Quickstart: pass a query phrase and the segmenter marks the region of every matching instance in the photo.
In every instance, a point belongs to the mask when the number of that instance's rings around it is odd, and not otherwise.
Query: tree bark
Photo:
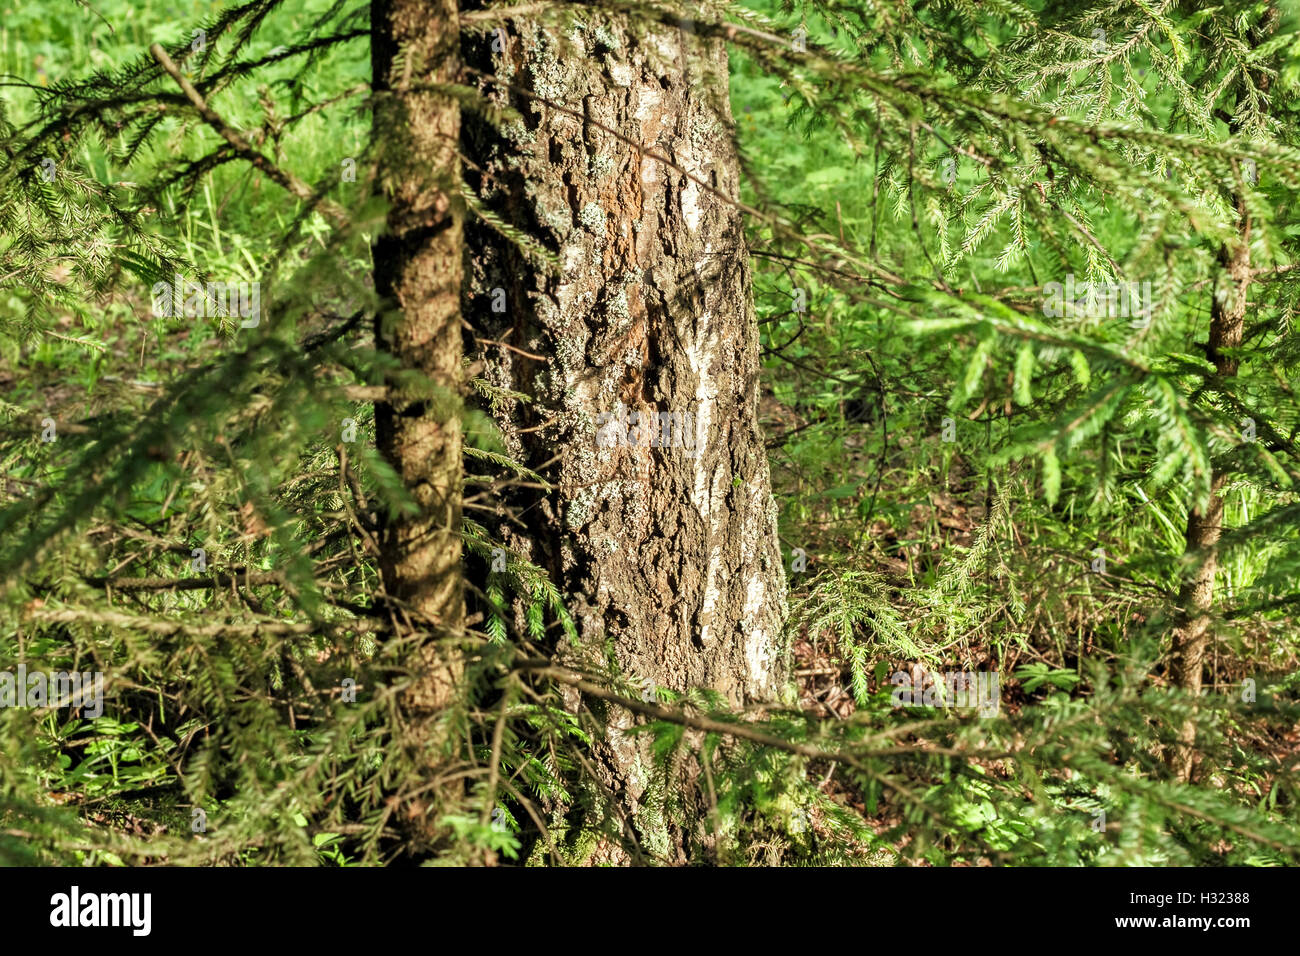
[[[1214,548],[1221,536],[1224,504],[1221,492],[1230,474],[1217,466],[1213,471],[1210,498],[1204,508],[1192,507],[1187,518],[1184,559],[1191,562],[1191,570],[1182,582],[1178,597],[1181,619],[1173,637],[1169,661],[1171,683],[1194,698],[1201,693],[1205,655],[1213,637],[1212,606],[1218,559]],[[1237,207],[1242,223],[1235,246],[1221,250],[1223,288],[1217,289],[1212,306],[1207,352],[1220,380],[1237,376],[1239,361],[1225,350],[1233,350],[1241,345],[1251,277],[1250,244],[1251,225],[1244,198],[1238,195]],[[1169,765],[1179,780],[1190,782],[1195,771],[1195,721],[1189,718],[1180,729],[1178,743],[1170,750]]]
[[[448,705],[462,666],[449,645],[462,633],[464,613],[461,567],[462,438],[458,410],[462,353],[460,300],[463,271],[462,206],[458,194],[460,109],[455,99],[422,87],[456,80],[459,69],[459,27],[456,0],[372,0],[372,71],[376,99],[373,119],[380,187],[389,204],[385,233],[373,243],[375,286],[383,304],[375,322],[376,348],[394,357],[403,375],[389,380],[390,399],[375,406],[377,445],[419,508],[387,517],[379,534],[381,575],[392,612],[405,631],[423,634],[411,662],[415,680],[403,702],[411,713],[432,715]]]
[[[1224,504],[1221,492],[1230,475],[1226,469],[1214,468],[1209,501],[1204,509],[1191,507],[1187,521],[1184,558],[1191,563],[1192,570],[1182,581],[1178,598],[1181,620],[1174,634],[1169,658],[1171,682],[1194,698],[1200,695],[1205,656],[1213,638],[1212,606],[1218,559],[1214,549],[1221,536]],[[1212,303],[1207,353],[1219,380],[1236,378],[1240,362],[1232,352],[1241,346],[1252,273],[1250,249],[1252,224],[1243,189],[1234,190],[1229,198],[1237,211],[1239,227],[1235,240],[1220,249],[1221,278]],[[1191,783],[1196,769],[1195,718],[1189,718],[1180,729],[1178,741],[1168,754],[1168,762],[1177,779]],[[1271,4],[1257,26],[1251,32],[1256,43],[1263,44],[1277,29],[1280,12]],[[1252,75],[1252,86],[1261,93],[1268,94],[1272,74],[1260,70]],[[1243,131],[1234,114],[1228,121],[1229,132],[1235,137]]]
[[[478,224],[467,230],[471,267],[466,309],[478,338],[506,344],[483,346],[489,382],[531,396],[532,403],[504,402],[495,414],[514,458],[545,472],[558,491],[520,496],[515,507],[527,528],[505,522],[491,530],[552,576],[572,613],[584,652],[613,664],[636,685],[676,691],[711,687],[734,707],[781,697],[788,671],[782,638],[786,591],[765,449],[757,418],[759,351],[742,217],[724,45],[671,27],[632,28],[624,21],[587,14],[562,29],[524,22],[467,43],[467,60],[496,79],[481,78],[481,88],[494,102],[516,108],[524,119],[499,128],[466,120],[465,150],[476,166],[469,179],[486,202],[505,222],[542,240],[560,259],[555,273]],[[568,705],[588,707],[607,721],[608,733],[595,745],[600,780],[614,797],[623,825],[620,837],[601,842],[587,859],[623,861],[639,851],[664,861],[681,861],[710,839],[689,810],[665,808],[644,741],[619,732],[633,722],[631,713],[574,696]]]

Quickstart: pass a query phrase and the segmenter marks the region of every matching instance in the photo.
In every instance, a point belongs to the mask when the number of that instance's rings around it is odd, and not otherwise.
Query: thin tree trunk
[[[1204,509],[1193,507],[1189,512],[1185,536],[1184,558],[1193,568],[1181,585],[1178,600],[1182,619],[1173,636],[1169,662],[1172,683],[1195,698],[1201,693],[1205,655],[1213,640],[1212,603],[1218,562],[1215,547],[1221,535],[1224,504],[1221,492],[1230,474],[1226,469],[1216,468],[1212,476],[1210,500]],[[1224,246],[1219,255],[1221,271],[1211,309],[1207,354],[1221,380],[1237,376],[1240,362],[1232,353],[1241,346],[1251,278],[1251,221],[1243,190],[1235,190],[1230,197],[1238,212],[1239,228],[1235,241]],[[1178,780],[1191,783],[1196,769],[1195,718],[1189,718],[1179,730],[1179,739],[1168,755],[1169,764]],[[1256,43],[1262,44],[1276,31],[1279,19],[1277,7],[1272,4],[1253,32]],[[1260,70],[1252,75],[1253,88],[1266,96],[1271,84],[1270,74]],[[1235,116],[1228,116],[1228,128],[1233,137],[1242,131]]]
[[[504,402],[496,413],[513,457],[546,472],[559,491],[516,501],[527,528],[503,521],[491,530],[552,575],[574,617],[585,656],[614,663],[635,685],[675,691],[710,687],[734,706],[780,697],[787,674],[781,635],[786,591],[765,449],[757,418],[759,350],[742,216],[732,202],[740,193],[724,45],[671,27],[631,28],[623,21],[584,13],[583,22],[551,30],[516,20],[510,36],[490,34],[468,48],[470,63],[499,78],[481,83],[485,93],[524,116],[501,130],[467,119],[466,152],[475,159],[477,191],[503,220],[537,237],[560,258],[556,275],[477,224],[467,231],[472,271],[466,310],[478,336],[511,346],[487,345],[483,354],[491,384],[530,395],[532,403]],[[611,729],[595,746],[600,781],[613,796],[621,832],[587,849],[587,861],[624,861],[639,852],[676,862],[711,842],[699,808],[666,807],[644,739],[621,733],[633,715],[575,695],[567,703],[599,713]]]
[[[402,371],[422,375],[429,387],[413,386],[409,377],[389,384],[398,394],[375,408],[377,445],[418,505],[418,511],[391,516],[380,531],[380,573],[394,614],[409,630],[426,634],[412,660],[415,681],[403,703],[411,713],[432,714],[449,704],[462,665],[449,647],[463,630],[464,609],[461,569],[462,438],[458,412],[462,350],[460,304],[463,252],[462,216],[457,191],[460,112],[455,99],[418,87],[456,80],[459,67],[459,26],[456,0],[372,0],[372,67],[375,92],[374,137],[379,153],[379,182],[390,205],[386,231],[373,245],[376,290],[384,304],[374,324],[377,347],[395,358]]]
[[[1221,536],[1224,502],[1221,491],[1230,473],[1215,467],[1209,500],[1204,508],[1193,507],[1189,512],[1185,535],[1184,559],[1192,564],[1192,570],[1184,579],[1177,599],[1183,617],[1173,637],[1169,661],[1171,683],[1196,698],[1201,692],[1205,655],[1213,639],[1212,606],[1218,560],[1214,548]],[[1241,346],[1251,273],[1250,254],[1250,221],[1243,197],[1238,197],[1237,207],[1242,223],[1235,247],[1221,251],[1222,284],[1213,299],[1207,353],[1221,379],[1237,376],[1239,361],[1227,352]],[[1179,779],[1190,783],[1195,767],[1195,721],[1189,718],[1180,729],[1178,743],[1170,752],[1170,765]]]

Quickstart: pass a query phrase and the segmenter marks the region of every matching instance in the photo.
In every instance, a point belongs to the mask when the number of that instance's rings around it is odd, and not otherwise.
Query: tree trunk
[[[481,121],[466,122],[465,149],[478,169],[469,178],[494,213],[559,254],[556,273],[478,224],[467,230],[472,269],[466,312],[483,346],[489,382],[529,395],[532,403],[504,402],[496,414],[514,458],[544,472],[558,491],[516,500],[527,529],[505,522],[491,530],[552,576],[572,613],[586,654],[611,662],[635,684],[675,691],[711,687],[735,707],[781,697],[787,672],[782,633],[786,592],[765,448],[757,419],[759,356],[747,248],[744,240],[724,45],[671,27],[631,28],[625,22],[584,13],[583,23],[547,28],[525,22],[467,43],[468,61],[498,79],[481,78],[481,88],[497,103],[514,107],[524,118],[499,129]],[[624,824],[618,839],[604,840],[588,859],[624,861],[629,852],[680,862],[707,836],[689,812],[664,810],[645,745],[617,730],[632,724],[632,714],[574,698],[569,705],[591,707],[611,728],[596,747],[601,780],[613,795]]]
[[[1211,611],[1218,556],[1213,550],[1221,536],[1224,505],[1221,491],[1230,473],[1217,467],[1213,472],[1210,499],[1204,510],[1193,507],[1188,514],[1184,557],[1192,562],[1192,569],[1181,585],[1178,599],[1182,618],[1173,638],[1170,656],[1170,672],[1172,683],[1195,698],[1200,695],[1205,655],[1213,637]],[[1240,362],[1231,352],[1241,347],[1252,273],[1250,249],[1252,226],[1243,186],[1228,197],[1237,210],[1239,227],[1236,240],[1220,249],[1221,285],[1215,288],[1206,355],[1214,365],[1218,379],[1231,379],[1237,376]],[[1178,742],[1169,752],[1169,765],[1180,781],[1192,782],[1196,763],[1194,719],[1188,719],[1180,729]],[[1279,11],[1272,5],[1252,32],[1256,44],[1262,44],[1278,29]],[[1268,95],[1272,73],[1261,70],[1251,75],[1251,91],[1240,96]],[[1234,138],[1243,132],[1235,115],[1228,115],[1228,128]]]
[[[1184,579],[1177,598],[1182,618],[1173,638],[1169,661],[1171,682],[1194,698],[1200,695],[1205,655],[1213,636],[1211,609],[1217,569],[1217,553],[1212,550],[1221,536],[1224,504],[1221,492],[1229,474],[1216,466],[1212,477],[1211,494],[1206,507],[1190,509],[1186,526],[1184,559],[1193,563],[1190,571]],[[1243,196],[1236,202],[1242,225],[1234,248],[1221,251],[1222,277],[1226,288],[1216,289],[1212,307],[1207,353],[1220,379],[1237,376],[1239,361],[1225,352],[1241,345],[1251,275],[1250,252],[1250,221]],[[1180,729],[1178,743],[1170,752],[1169,763],[1178,779],[1190,783],[1195,769],[1195,721],[1189,718]]]
[[[375,407],[377,445],[419,507],[386,518],[379,534],[381,576],[397,630],[415,641],[410,668],[414,681],[401,704],[418,722],[443,710],[450,700],[462,665],[452,647],[463,628],[464,609],[460,563],[461,547],[462,445],[458,404],[462,352],[460,302],[463,254],[461,201],[457,193],[460,116],[456,100],[418,87],[455,79],[459,66],[458,15],[455,0],[372,0],[372,70],[376,96],[373,131],[381,188],[390,205],[386,231],[373,245],[375,285],[383,304],[374,324],[377,347],[395,358],[404,376],[389,379],[391,398]]]

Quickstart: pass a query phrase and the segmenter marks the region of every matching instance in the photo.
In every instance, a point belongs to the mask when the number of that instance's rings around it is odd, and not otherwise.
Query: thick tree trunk
[[[402,703],[413,714],[433,714],[448,705],[461,666],[450,647],[462,632],[464,611],[461,570],[462,439],[457,408],[462,354],[460,300],[463,271],[463,230],[457,184],[460,167],[456,149],[460,126],[459,106],[454,99],[419,87],[455,80],[459,66],[458,15],[455,0],[372,0],[372,66],[375,90],[374,131],[381,187],[390,204],[386,231],[373,246],[376,289],[384,304],[374,326],[377,347],[393,356],[409,377],[389,383],[394,397],[375,406],[377,445],[417,503],[419,510],[386,519],[380,535],[380,571],[395,619],[406,633],[424,634],[411,660],[416,681]]]
[[[559,254],[558,273],[549,272],[479,225],[467,232],[473,263],[466,310],[479,337],[512,346],[486,345],[483,354],[490,382],[532,396],[533,404],[503,404],[498,417],[514,457],[545,472],[559,491],[517,501],[528,530],[505,522],[491,530],[552,575],[570,608],[586,652],[615,664],[638,686],[647,681],[663,689],[713,688],[734,706],[777,699],[784,689],[786,653],[781,640],[786,594],[765,447],[757,422],[759,359],[747,249],[744,241],[724,45],[670,27],[630,28],[623,22],[584,15],[584,22],[550,30],[524,22],[470,44],[469,61],[498,79],[482,79],[482,90],[524,116],[502,130],[467,121],[466,150],[479,169],[469,176],[494,212]],[[613,726],[596,748],[600,774],[622,811],[624,849],[607,840],[593,858],[623,860],[628,842],[660,860],[681,860],[700,834],[698,821],[663,812],[645,745],[619,731],[633,716],[574,699],[570,704],[598,710]]]

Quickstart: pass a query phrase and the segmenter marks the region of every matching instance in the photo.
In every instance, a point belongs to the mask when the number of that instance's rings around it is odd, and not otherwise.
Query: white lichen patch
[[[532,77],[534,91],[544,100],[555,102],[564,102],[567,97],[567,67],[560,64],[553,51],[546,49],[539,49],[528,65],[528,69]]]
[[[533,143],[536,138],[536,132],[528,128],[522,120],[511,120],[501,127],[503,134],[507,140],[516,144]]]
[[[556,339],[554,349],[561,375],[572,369],[581,367],[585,364],[584,343],[577,342],[572,338],[565,336]]]
[[[625,328],[630,318],[630,311],[627,288],[625,284],[609,297],[607,304],[607,310],[613,321],[614,328]]]
[[[547,296],[538,296],[535,301],[535,308],[538,316],[545,325],[552,325],[560,318],[560,312],[555,301],[551,298]]]
[[[600,179],[605,177],[614,171],[614,160],[609,156],[601,154],[596,154],[588,157],[588,175],[594,179]]]
[[[622,45],[619,38],[607,23],[598,23],[589,30],[594,39],[596,48],[602,48],[609,51],[618,51]]]
[[[594,231],[601,228],[605,224],[606,215],[601,206],[597,203],[592,202],[585,205],[579,213],[579,222],[589,229]]]

